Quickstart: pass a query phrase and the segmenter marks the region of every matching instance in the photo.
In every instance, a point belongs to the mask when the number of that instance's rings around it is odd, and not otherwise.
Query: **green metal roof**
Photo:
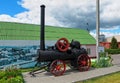
[[[39,25],[31,24],[16,23],[12,22],[0,22],[0,40],[39,40],[40,38],[40,27]],[[95,44],[96,42],[94,38],[88,33],[88,31],[76,28],[67,28],[61,27],[49,26],[45,26],[45,39],[48,40],[57,40],[62,37],[64,37],[68,39],[70,42],[72,39],[75,40],[80,41],[81,44]]]

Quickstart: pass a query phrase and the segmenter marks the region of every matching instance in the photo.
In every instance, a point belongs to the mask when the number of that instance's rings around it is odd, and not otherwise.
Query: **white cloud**
[[[13,22],[19,22],[17,18],[14,18],[8,15],[4,14],[0,15],[0,21],[7,21],[10,22],[8,21]]]
[[[102,32],[99,34],[104,34],[106,36],[104,37],[109,37],[117,35],[120,35],[120,33],[108,32]],[[96,33],[92,32],[89,33],[96,39]]]
[[[107,21],[111,21],[116,18],[117,20],[119,18],[120,20],[120,14],[119,16],[120,11],[120,7],[119,3],[120,1],[118,0],[110,0],[112,1],[108,0],[107,0],[105,1],[109,1],[109,3],[111,4],[106,4],[108,5],[104,6],[103,12],[101,14],[102,19],[106,20]]]
[[[102,28],[99,30],[108,31],[119,30],[120,28],[120,26],[111,26],[113,27],[106,28]]]
[[[120,28],[118,27],[113,28],[115,27],[111,28],[107,29],[109,28],[104,28],[100,29],[100,35],[104,34],[106,36],[104,37],[109,37],[117,35],[120,35]],[[96,37],[96,30],[92,30],[90,33],[95,39]]]
[[[101,32],[101,34],[103,34],[107,37],[115,36],[116,35],[120,35],[120,33],[108,32]]]
[[[65,26],[65,24],[62,24],[62,22],[60,20],[56,19],[57,18],[55,13],[53,12],[56,11],[57,11],[58,14],[60,12],[64,14],[67,13],[67,14],[72,12],[74,10],[79,9],[79,11],[81,7],[81,11],[87,12],[88,8],[87,10],[86,6],[90,6],[93,2],[93,0],[91,3],[91,0],[74,0],[76,1],[70,0],[58,0],[60,1],[56,0],[40,0],[42,1],[38,0],[23,0],[20,2],[17,3],[23,7],[24,8],[29,10],[25,12],[23,12],[21,13],[14,16],[15,17],[8,16],[11,17],[7,19],[4,21],[8,20],[6,21],[14,21],[26,23],[32,23],[39,24],[40,22],[40,8],[39,8],[41,4],[45,4],[46,6],[46,24],[49,25],[61,26]],[[69,10],[71,11],[66,12],[65,13],[66,9]],[[19,19],[17,20],[11,20],[11,18],[15,19]],[[4,19],[0,19],[2,22],[3,20]],[[65,7],[69,7],[65,9],[64,9]],[[54,15],[53,14],[55,14],[55,18]],[[80,15],[76,16],[79,17],[79,16]],[[7,16],[3,17],[6,18],[6,17]],[[75,12],[78,13],[80,12]],[[88,3],[89,1],[89,5]],[[93,5],[95,5],[94,3]],[[75,15],[74,13],[73,15]]]
[[[0,15],[0,21],[20,22],[25,23],[39,24],[40,22],[40,6],[41,4],[45,4],[46,6],[46,10],[45,21],[46,25],[59,26],[75,27],[86,28],[84,29],[89,28],[90,30],[95,29],[96,23],[95,24],[96,18],[96,0],[23,0],[20,2],[18,2],[19,5],[24,8],[28,10],[18,14],[14,15],[14,17],[12,17],[8,15],[3,15],[5,14]],[[120,28],[118,27],[120,24],[120,9],[119,0],[100,0],[100,5],[101,15],[100,13],[101,19],[101,27],[104,28],[111,28],[111,27],[115,29],[115,27]],[[85,25],[88,23],[90,25]],[[108,33],[103,33],[106,34],[110,34]]]
[[[92,32],[90,32],[91,35],[95,38],[96,38],[96,33]]]
[[[120,22],[120,4],[119,6],[120,0],[104,0],[107,2],[105,6],[102,7],[101,18],[103,25],[104,23],[104,27],[107,26],[108,28],[112,26],[116,26],[120,25],[119,20]],[[102,1],[101,0],[101,2],[102,2]],[[107,5],[107,3],[108,3],[108,4]]]

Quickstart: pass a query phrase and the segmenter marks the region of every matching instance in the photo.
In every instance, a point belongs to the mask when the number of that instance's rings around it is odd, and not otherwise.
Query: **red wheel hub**
[[[61,38],[57,41],[56,45],[59,51],[63,51],[63,52],[68,50],[69,46],[69,41],[65,38]]]
[[[53,75],[58,76],[62,75],[66,70],[66,66],[64,62],[61,60],[55,60],[51,63],[50,67],[50,71]]]
[[[86,65],[87,62],[86,61],[82,61],[80,62],[84,65]]]
[[[57,70],[60,70],[61,68],[60,64],[59,66],[58,64],[56,67]]]
[[[88,55],[84,54],[83,54],[79,56],[77,61],[78,67],[79,70],[82,71],[87,71],[89,69],[91,65],[91,61]]]

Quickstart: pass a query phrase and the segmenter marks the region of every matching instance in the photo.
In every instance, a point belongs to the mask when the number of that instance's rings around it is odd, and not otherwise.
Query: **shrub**
[[[1,79],[0,77],[0,83],[24,83],[24,80],[22,74],[20,70],[15,67],[17,66],[8,66],[10,67],[6,67],[5,70],[0,72],[1,76],[0,74]]]
[[[108,58],[106,61],[106,58],[102,57],[97,64],[97,67],[101,67],[99,68],[104,67],[108,67],[112,65],[109,60]]]
[[[7,82],[10,83],[23,83],[23,81],[22,77],[18,76],[16,76],[16,77],[8,79]]]
[[[118,45],[117,40],[114,36],[111,41],[111,49],[118,49]]]
[[[106,57],[106,52],[100,52],[99,55],[101,57]]]
[[[3,79],[0,79],[0,83],[7,83],[5,78],[1,78]]]
[[[106,52],[109,54],[120,54],[120,49],[105,49],[105,53]]]
[[[5,72],[0,70],[0,79],[4,77],[5,76]],[[0,83],[1,83],[1,82],[0,81]]]
[[[19,76],[17,75],[21,76],[22,75],[20,70],[15,66],[10,66],[6,67],[5,71],[5,75],[7,78],[14,77]]]
[[[96,58],[94,61],[93,59],[92,66],[92,67],[99,68],[112,66],[112,59],[110,55],[108,56],[106,56],[106,53],[101,53],[99,62],[97,62]]]

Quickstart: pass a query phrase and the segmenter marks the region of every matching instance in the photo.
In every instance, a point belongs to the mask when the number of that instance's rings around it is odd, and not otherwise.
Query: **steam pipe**
[[[40,48],[41,50],[45,50],[45,33],[44,35],[45,31],[45,5],[41,5],[41,23],[40,36]]]

